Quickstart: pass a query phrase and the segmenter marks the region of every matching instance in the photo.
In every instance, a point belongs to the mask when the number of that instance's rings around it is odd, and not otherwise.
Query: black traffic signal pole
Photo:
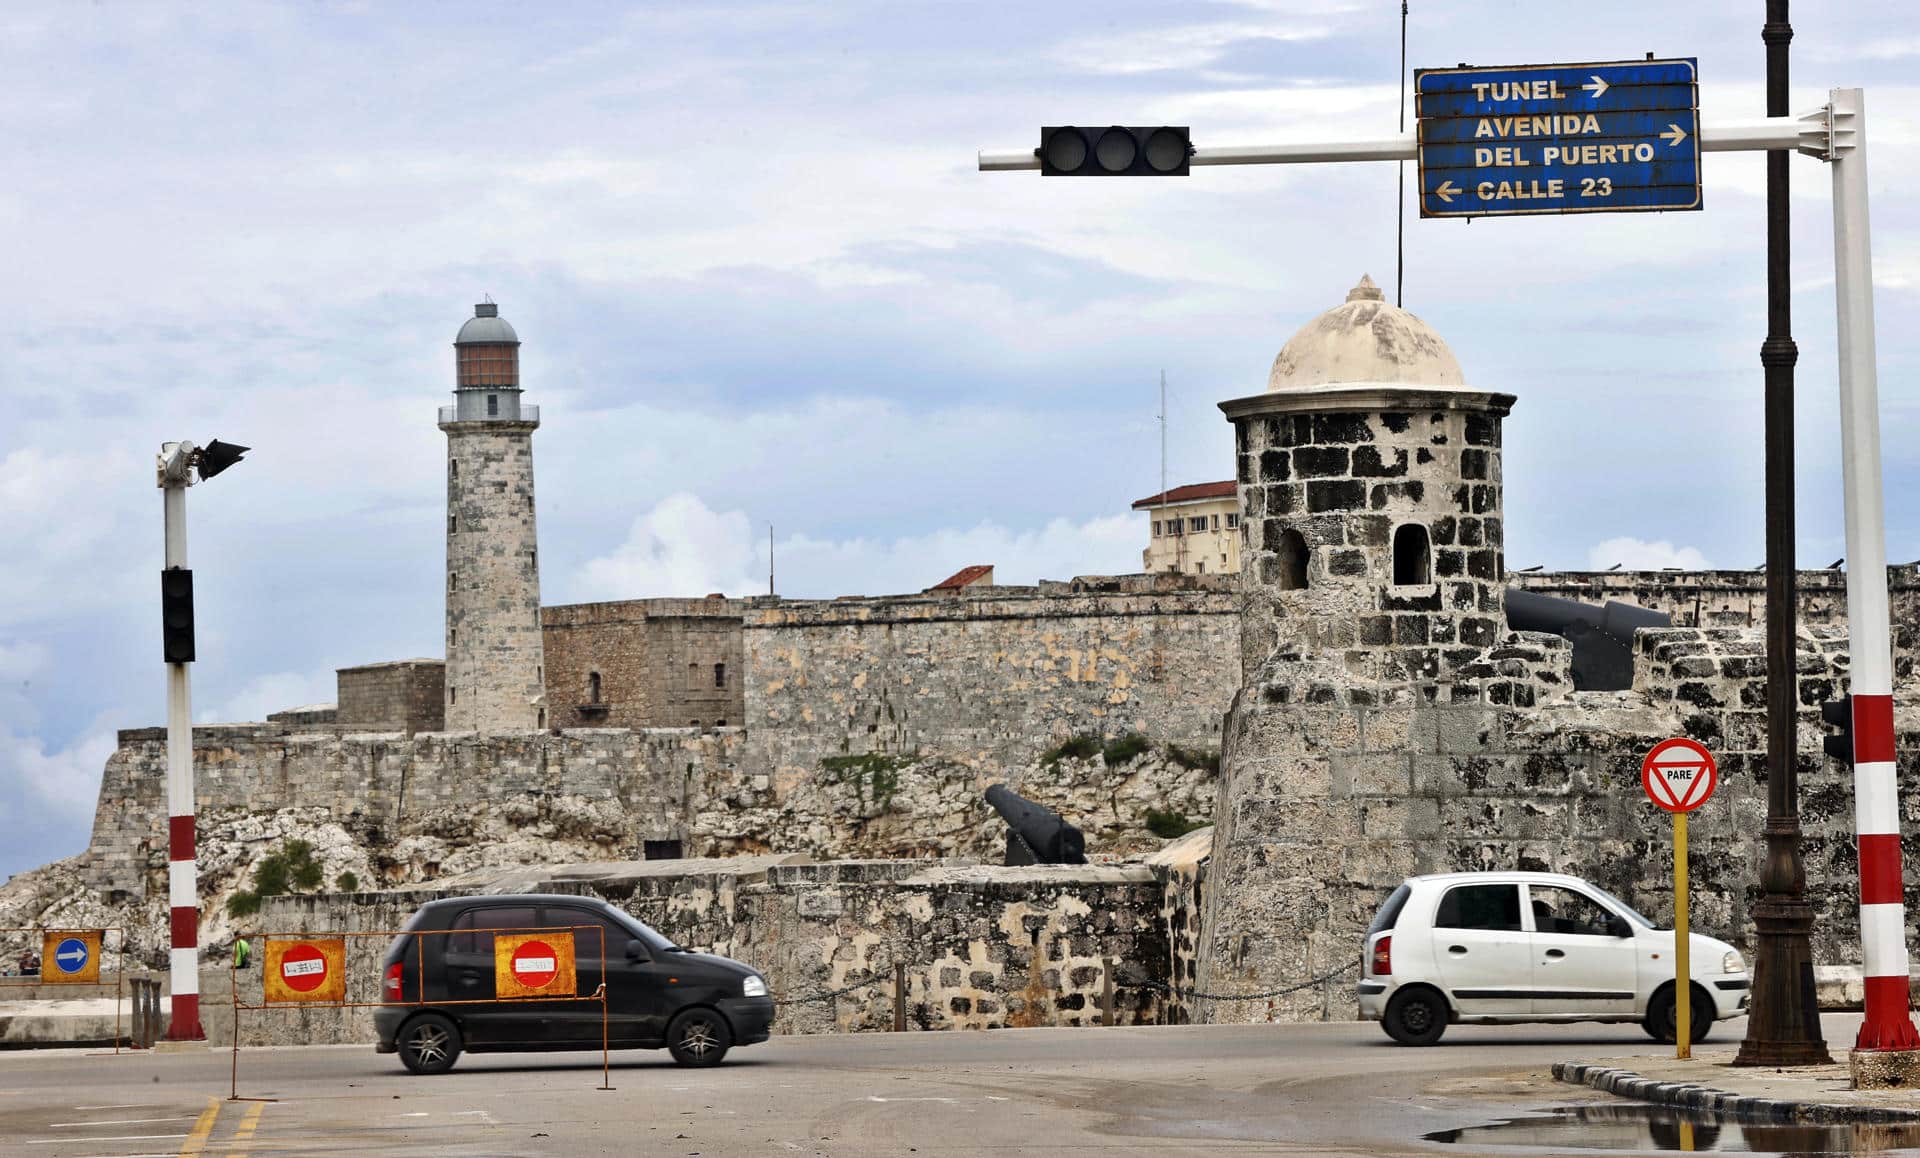
[[[1741,1066],[1832,1064],[1821,1032],[1810,945],[1814,913],[1807,896],[1797,798],[1797,616],[1794,490],[1794,370],[1798,351],[1790,333],[1790,224],[1788,150],[1771,150],[1767,157],[1768,333],[1760,351],[1764,374],[1767,674],[1768,709],[1766,857],[1761,876],[1762,895],[1750,909],[1756,932],[1752,1001],[1747,1034],[1733,1064]],[[1762,39],[1766,46],[1767,114],[1788,116],[1788,49],[1792,37],[1787,0],[1767,0]]]

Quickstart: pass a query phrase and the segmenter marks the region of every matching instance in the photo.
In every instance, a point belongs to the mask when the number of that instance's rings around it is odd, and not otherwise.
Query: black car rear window
[[[1507,931],[1521,930],[1519,891],[1517,884],[1484,884],[1459,886],[1449,890],[1442,899],[1433,922],[1434,927]]]
[[[1376,913],[1367,930],[1368,936],[1393,929],[1411,891],[1410,885],[1403,883],[1389,896]]]

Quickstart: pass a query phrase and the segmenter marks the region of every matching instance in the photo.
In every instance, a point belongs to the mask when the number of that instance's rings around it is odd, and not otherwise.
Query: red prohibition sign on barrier
[[[523,942],[514,950],[511,961],[512,972],[519,983],[530,988],[543,988],[552,982],[558,973],[558,956],[554,947],[541,940]]]
[[[314,945],[300,944],[289,948],[281,959],[280,970],[284,982],[288,988],[298,992],[310,992],[325,984],[329,967],[326,958]]]
[[[1711,754],[1700,743],[1684,738],[1672,738],[1657,744],[1643,760],[1642,779],[1644,792],[1657,807],[1672,813],[1686,813],[1697,809],[1711,797],[1717,785],[1717,768]]]

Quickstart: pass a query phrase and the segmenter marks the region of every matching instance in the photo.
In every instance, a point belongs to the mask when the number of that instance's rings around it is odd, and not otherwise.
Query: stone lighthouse
[[[480,303],[456,335],[455,405],[439,409],[439,426],[447,435],[446,627],[445,726],[449,731],[516,732],[546,727],[531,434],[539,425],[537,407],[522,406],[518,362],[519,339],[495,303]]]
[[[1448,346],[1420,319],[1388,303],[1365,277],[1343,303],[1307,323],[1278,353],[1264,392],[1220,404],[1236,431],[1244,565],[1241,578],[1243,683],[1226,721],[1197,989],[1214,993],[1264,993],[1334,970],[1356,958],[1372,907],[1405,875],[1446,865],[1435,803],[1413,792],[1423,733],[1483,716],[1441,719],[1450,706],[1509,701],[1516,683],[1493,679],[1489,656],[1504,640],[1501,424],[1515,397],[1470,387]],[[1323,994],[1309,990],[1275,1002],[1206,1002],[1196,1011],[1204,1021],[1320,1016]],[[1341,992],[1351,1002],[1351,973]]]

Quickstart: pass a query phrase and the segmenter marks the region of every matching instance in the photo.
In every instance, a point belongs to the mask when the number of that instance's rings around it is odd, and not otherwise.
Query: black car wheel
[[[1445,998],[1437,991],[1424,987],[1410,987],[1395,994],[1386,1008],[1383,1019],[1383,1028],[1395,1041],[1407,1045],[1431,1045],[1441,1038],[1449,1022],[1450,1012]]]
[[[1676,1041],[1677,1016],[1677,1004],[1673,985],[1668,984],[1656,993],[1649,1004],[1648,1011],[1642,1025],[1645,1032],[1657,1041],[1670,1044]],[[1697,985],[1692,987],[1690,999],[1692,1028],[1690,1043],[1704,1042],[1714,1027],[1715,1008],[1711,996]]]
[[[683,1011],[670,1024],[667,1037],[669,1051],[676,1062],[684,1066],[712,1066],[721,1062],[732,1043],[731,1029],[725,1018],[713,1010],[702,1008]]]
[[[398,1052],[406,1068],[417,1074],[443,1074],[453,1066],[462,1049],[459,1029],[449,1018],[437,1013],[425,1013],[407,1023],[398,1036]]]

